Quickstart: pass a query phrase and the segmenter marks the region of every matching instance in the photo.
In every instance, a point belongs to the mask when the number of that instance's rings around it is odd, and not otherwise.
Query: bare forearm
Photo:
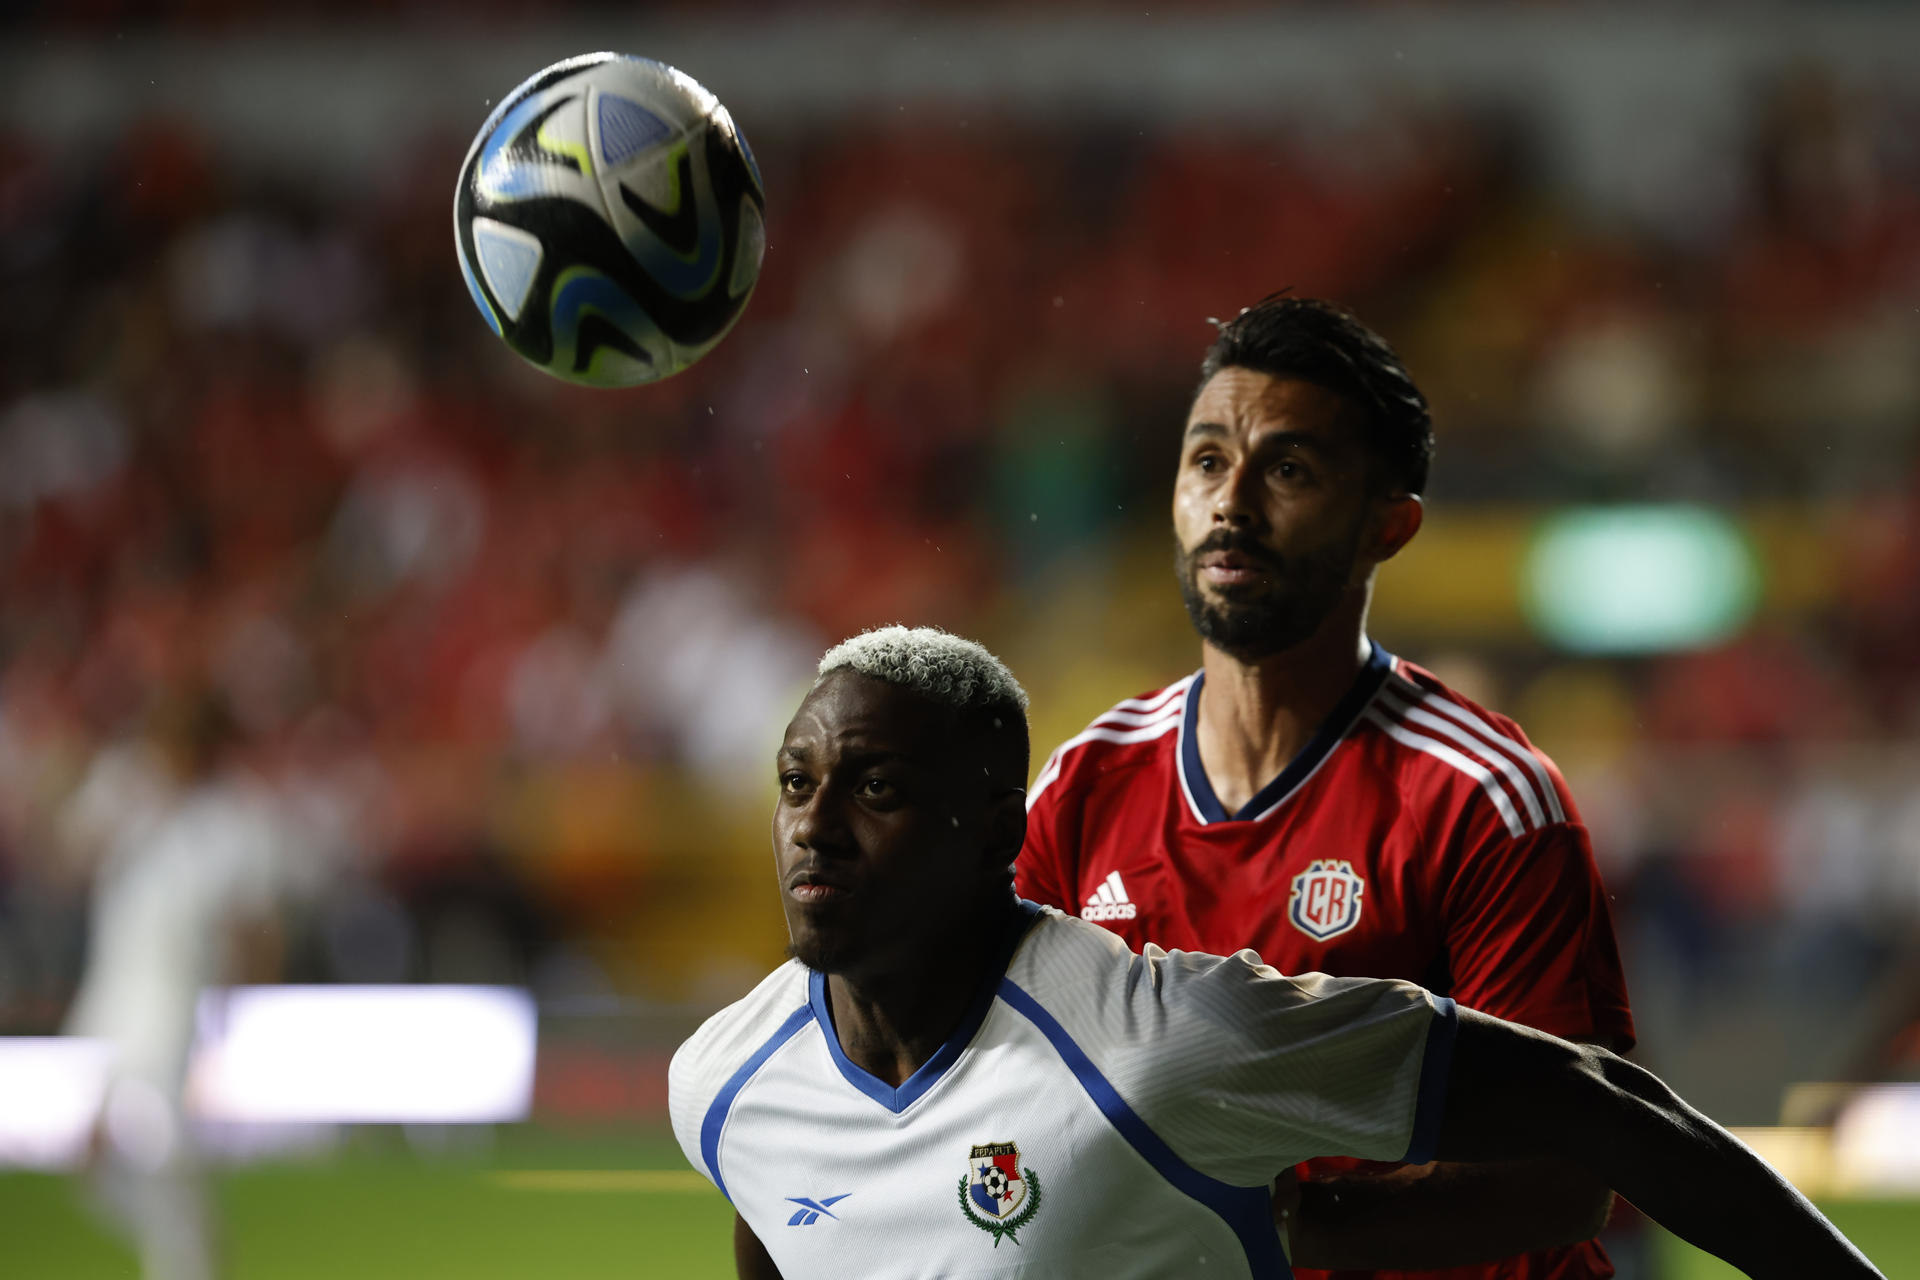
[[[1740,1268],[1755,1280],[1800,1280],[1805,1276],[1882,1278],[1880,1271],[1825,1219],[1811,1203],[1734,1136],[1682,1100],[1650,1073],[1611,1055],[1599,1055],[1599,1074],[1613,1099],[1606,1122],[1592,1124],[1585,1137],[1595,1171],[1644,1212],[1681,1237]]]
[[[1295,1266],[1328,1270],[1361,1269],[1427,1270],[1484,1263],[1591,1239],[1604,1224],[1612,1198],[1606,1187],[1584,1170],[1554,1160],[1473,1165],[1444,1163],[1319,1176],[1300,1184],[1298,1204],[1290,1216],[1290,1253]]]
[[[1464,1009],[1460,1014],[1437,1152],[1444,1159],[1480,1162],[1549,1157],[1579,1164],[1672,1231],[1762,1280],[1802,1280],[1806,1277],[1867,1280],[1881,1275],[1810,1203],[1732,1136],[1683,1101],[1651,1074],[1602,1049],[1581,1047]]]

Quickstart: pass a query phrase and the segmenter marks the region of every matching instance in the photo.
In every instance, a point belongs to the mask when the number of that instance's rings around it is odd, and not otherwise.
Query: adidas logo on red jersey
[[[1110,873],[1080,912],[1082,918],[1091,921],[1126,920],[1134,919],[1137,914],[1137,905],[1128,899],[1118,872]]]

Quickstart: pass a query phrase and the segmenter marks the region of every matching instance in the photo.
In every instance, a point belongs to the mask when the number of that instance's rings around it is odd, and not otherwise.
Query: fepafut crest
[[[1365,880],[1354,872],[1349,860],[1313,860],[1306,870],[1293,877],[1288,910],[1290,922],[1316,941],[1325,941],[1352,929],[1361,919]]]
[[[1041,1182],[1031,1169],[1022,1167],[1016,1142],[993,1142],[971,1146],[967,1174],[959,1180],[959,1203],[964,1215],[975,1225],[993,1234],[995,1248],[1003,1235],[1018,1245],[1016,1231],[1031,1220],[1041,1204]]]

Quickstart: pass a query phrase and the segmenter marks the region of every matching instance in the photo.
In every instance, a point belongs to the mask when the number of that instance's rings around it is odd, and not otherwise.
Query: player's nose
[[[1224,480],[1215,490],[1212,514],[1213,524],[1235,527],[1252,526],[1260,516],[1258,497],[1254,490],[1259,477],[1258,469],[1250,467],[1243,462],[1235,462]]]
[[[846,853],[851,847],[846,819],[844,790],[830,782],[815,789],[805,802],[788,810],[786,837],[789,843],[798,849],[826,854]]]

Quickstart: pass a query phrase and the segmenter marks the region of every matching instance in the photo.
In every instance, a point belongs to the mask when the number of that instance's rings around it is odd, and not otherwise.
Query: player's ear
[[[998,871],[1010,866],[1017,857],[1024,843],[1027,817],[1025,788],[1013,787],[997,792],[989,801],[987,828],[987,850],[989,865]]]
[[[1424,517],[1424,503],[1419,495],[1395,492],[1374,499],[1369,522],[1369,545],[1366,557],[1377,564],[1392,558],[1413,538],[1420,528]]]

